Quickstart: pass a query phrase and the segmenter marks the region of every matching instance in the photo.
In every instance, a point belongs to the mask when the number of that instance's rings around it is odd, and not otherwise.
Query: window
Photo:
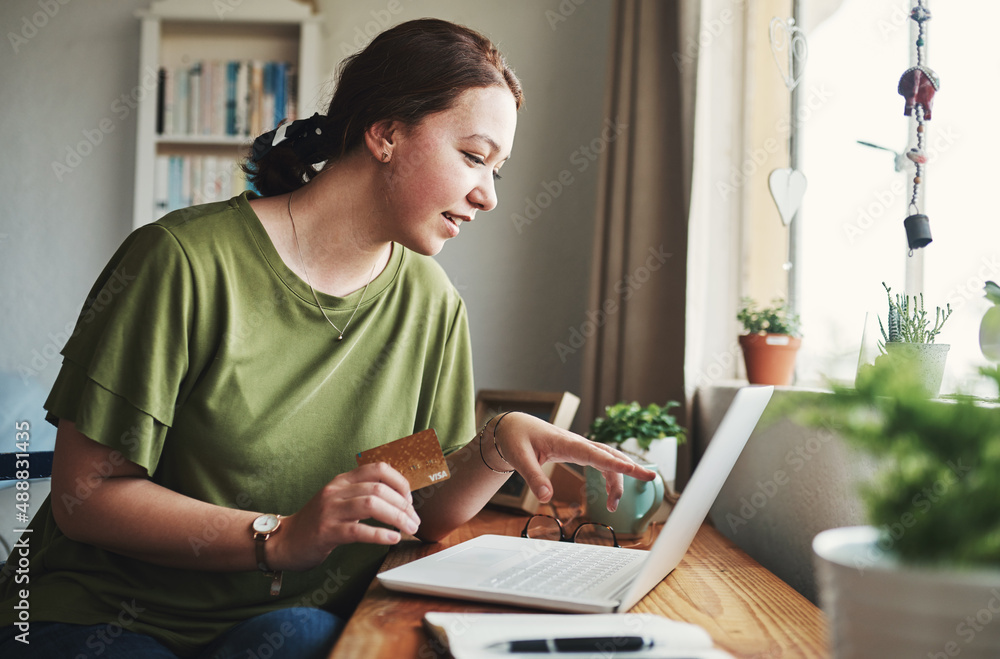
[[[887,306],[883,280],[897,293],[923,293],[928,309],[950,303],[954,312],[937,342],[951,344],[943,394],[959,389],[979,365],[987,364],[978,347],[978,325],[989,304],[982,295],[985,279],[1000,279],[1000,224],[989,192],[1000,183],[993,179],[992,161],[1000,140],[990,113],[1000,94],[990,82],[985,67],[997,59],[990,1],[928,2],[933,18],[927,25],[926,64],[939,74],[942,86],[935,100],[924,148],[930,160],[925,175],[925,198],[921,211],[929,216],[934,242],[909,257],[903,224],[912,191],[913,169],[909,162],[897,173],[894,153],[860,145],[858,139],[904,153],[911,145],[914,127],[903,114],[904,100],[895,90],[900,76],[909,66],[913,40],[908,0],[874,3],[867,0],[844,0],[835,12],[809,29],[809,56],[803,81],[799,134],[802,143],[800,167],[809,181],[800,216],[799,303],[805,337],[798,365],[799,384],[819,384],[825,376],[852,382],[864,330],[868,350],[881,338],[876,315],[885,320]]]

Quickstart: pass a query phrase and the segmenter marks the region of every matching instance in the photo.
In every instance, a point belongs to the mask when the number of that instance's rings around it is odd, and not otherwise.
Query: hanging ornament
[[[938,76],[928,67],[919,65],[906,70],[900,80],[898,86],[898,93],[906,99],[904,115],[909,117],[917,105],[921,106],[925,120],[930,120],[934,94],[938,90],[940,83]]]
[[[789,92],[793,92],[802,79],[808,57],[808,43],[804,32],[797,26],[794,18],[783,19],[775,16],[769,23],[769,34],[770,50],[785,85]],[[783,225],[787,228],[801,207],[807,184],[805,176],[800,170],[793,168],[797,158],[790,154],[790,162],[793,166],[789,168],[774,169],[769,176],[768,185]],[[796,117],[792,115],[791,120],[796,122]],[[790,269],[790,264],[786,264],[786,269]]]
[[[788,226],[801,206],[807,184],[806,178],[801,171],[789,168],[774,169],[769,176],[769,188],[773,199],[776,204],[783,224]]]
[[[770,50],[787,89],[791,91],[800,83],[805,70],[805,64],[808,58],[808,45],[805,35],[797,26],[794,18],[784,19],[773,17],[769,25],[769,34]]]
[[[911,257],[914,250],[924,247],[932,241],[928,216],[919,212],[919,187],[922,182],[923,170],[927,160],[924,150],[925,122],[931,120],[933,99],[940,86],[940,81],[936,73],[924,64],[925,30],[925,23],[931,19],[931,13],[925,6],[925,0],[917,0],[917,5],[911,10],[910,18],[918,24],[918,35],[916,41],[917,64],[904,72],[899,81],[897,91],[905,98],[904,116],[914,116],[916,120],[916,147],[909,150],[905,155],[914,165],[913,191],[909,205],[909,216],[903,221]]]

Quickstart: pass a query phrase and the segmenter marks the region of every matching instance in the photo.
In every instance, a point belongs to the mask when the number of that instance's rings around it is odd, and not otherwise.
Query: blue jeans
[[[270,612],[245,621],[232,628],[197,655],[197,659],[318,659],[328,656],[344,625],[343,621],[331,613],[316,608],[296,607]],[[81,625],[45,622],[31,624],[28,645],[14,639],[19,632],[15,626],[0,628],[0,655],[6,659],[88,659],[95,656],[104,659],[120,659],[141,657],[145,659],[178,659],[176,655],[151,636],[122,630],[116,625]]]

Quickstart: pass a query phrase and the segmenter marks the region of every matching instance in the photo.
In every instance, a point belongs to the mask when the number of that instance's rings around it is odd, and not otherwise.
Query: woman
[[[477,513],[514,469],[544,502],[553,491],[540,465],[561,460],[596,466],[607,474],[610,507],[622,496],[622,474],[654,478],[622,455],[522,413],[493,418],[478,434],[474,426],[472,369],[465,304],[431,258],[466,223],[497,205],[495,181],[511,150],[522,91],[498,50],[481,34],[440,20],[419,20],[390,29],[346,62],[327,114],[286,125],[256,140],[248,173],[260,194],[179,211],[133,233],[119,249],[92,290],[45,409],[58,428],[51,495],[31,523],[30,647],[18,642],[14,612],[19,587],[9,578],[0,591],[0,652],[5,656],[290,656],[325,656],[387,550],[404,532],[433,542]],[[451,467],[451,479],[411,495],[406,478],[384,463],[356,467],[356,453],[427,428],[435,429]]]

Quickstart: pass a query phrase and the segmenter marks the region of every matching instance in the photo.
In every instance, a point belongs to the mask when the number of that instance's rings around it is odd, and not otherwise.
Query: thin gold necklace
[[[338,341],[343,340],[344,334],[352,321],[364,300],[368,288],[374,276],[374,270],[379,261],[378,257],[373,264],[369,279],[365,286],[360,300],[354,311],[342,330],[334,324],[319,301],[315,290],[312,285],[306,265],[300,248],[293,216],[291,212],[291,200],[292,194],[289,194],[287,208],[290,220],[295,244],[297,251],[306,279],[308,285],[315,301],[325,319],[339,334],[337,338]]]

